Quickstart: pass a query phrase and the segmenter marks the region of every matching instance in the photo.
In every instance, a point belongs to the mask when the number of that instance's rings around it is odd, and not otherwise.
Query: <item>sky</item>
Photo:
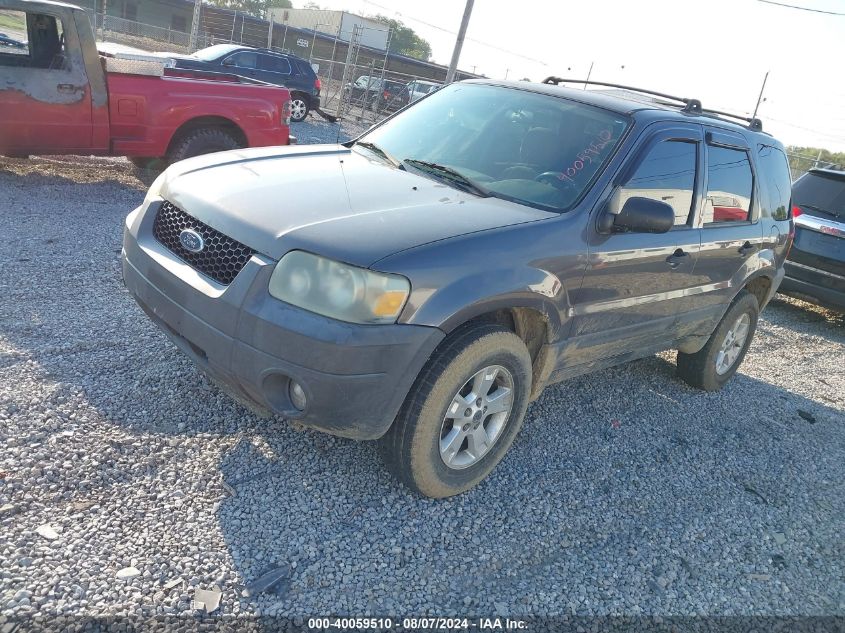
[[[845,74],[842,69],[845,40],[845,0],[777,0],[785,3],[844,15],[831,15],[778,6],[755,0],[705,0],[701,3],[684,0],[476,0],[458,67],[494,78],[541,80],[549,75],[584,79],[593,64],[591,79],[635,86],[702,100],[703,106],[748,115],[753,111],[766,72],[770,72],[758,114],[766,130],[788,145],[823,147],[832,151],[845,151]],[[402,21],[431,43],[434,62],[449,64],[466,0],[316,0],[321,7],[367,15],[382,14]],[[294,7],[304,6],[305,2],[294,0]]]

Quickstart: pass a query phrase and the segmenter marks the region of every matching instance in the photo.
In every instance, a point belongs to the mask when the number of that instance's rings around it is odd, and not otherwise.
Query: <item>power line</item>
[[[547,66],[545,61],[534,58],[470,37],[466,37],[465,39],[480,45],[524,59]],[[429,27],[451,35],[457,35],[457,32],[396,11],[394,13],[406,19]],[[387,11],[393,11],[392,7],[388,7],[369,0],[362,0],[363,4],[371,5]]]
[[[845,16],[845,13],[841,13],[805,7],[782,3],[771,0],[757,0],[758,2],[789,8],[811,12],[824,14],[838,16]]]
[[[814,133],[823,136],[843,142],[845,142],[845,137],[814,129],[798,125],[790,122],[766,115],[764,119],[769,119],[791,127]]]

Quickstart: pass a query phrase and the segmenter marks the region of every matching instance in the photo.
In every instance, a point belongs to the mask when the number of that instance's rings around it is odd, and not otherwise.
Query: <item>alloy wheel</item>
[[[483,368],[473,375],[454,396],[451,402],[441,425],[439,448],[441,458],[447,467],[458,470],[467,468],[478,462],[492,447],[501,436],[509,418],[514,398],[514,384],[512,374],[504,367],[497,364]]]
[[[307,107],[303,99],[293,99],[291,102],[291,119],[297,121],[301,121],[306,116],[307,112]]]
[[[715,360],[717,374],[723,375],[729,371],[736,362],[747,340],[750,329],[751,320],[747,313],[743,313],[734,323],[726,334]]]

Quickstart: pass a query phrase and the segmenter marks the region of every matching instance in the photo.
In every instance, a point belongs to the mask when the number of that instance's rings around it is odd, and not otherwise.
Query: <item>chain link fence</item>
[[[812,168],[826,168],[842,170],[845,169],[845,165],[820,160],[820,156],[815,157],[786,151],[793,180],[793,182]]]
[[[415,81],[440,84],[445,78],[447,68],[442,66],[363,46],[365,27],[356,27],[351,36],[344,39],[337,33],[320,32],[318,23],[311,28],[297,27],[258,19],[243,13],[202,5],[195,43],[191,42],[191,20],[180,24],[181,29],[168,28],[99,12],[90,12],[92,24],[99,40],[116,43],[148,51],[185,54],[214,44],[229,43],[269,49],[299,56],[311,62],[321,81],[321,111],[331,116],[346,118],[364,124],[373,124],[408,103],[414,95],[407,85]]]

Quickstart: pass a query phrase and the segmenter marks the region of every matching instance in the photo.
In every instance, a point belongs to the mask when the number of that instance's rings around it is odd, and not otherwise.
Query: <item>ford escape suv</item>
[[[678,374],[691,385],[708,390],[720,389],[736,372],[752,340],[759,314],[779,285],[790,240],[790,183],[782,145],[760,130],[759,120],[740,125],[708,112],[696,100],[639,101],[565,87],[552,77],[539,84],[477,80],[450,84],[345,144],[240,150],[189,159],[173,165],[154,182],[142,205],[126,218],[122,259],[125,284],[142,308],[187,355],[228,392],[253,407],[341,437],[378,440],[387,467],[411,488],[430,497],[448,497],[473,487],[498,464],[518,433],[528,404],[546,385],[669,349],[677,349]]]

